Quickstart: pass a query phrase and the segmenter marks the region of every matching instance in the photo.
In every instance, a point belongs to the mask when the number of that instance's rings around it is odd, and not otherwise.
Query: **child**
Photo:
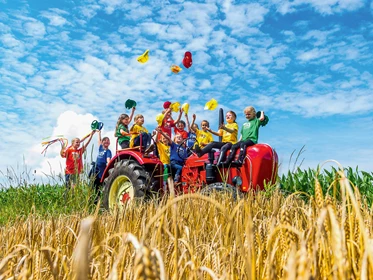
[[[136,115],[134,119],[134,123],[130,130],[131,137],[130,144],[130,148],[132,148],[136,146],[140,146],[140,141],[142,142],[142,146],[141,149],[146,151],[144,152],[149,154],[150,150],[146,150],[146,149],[149,145],[150,148],[151,139],[151,135],[147,132],[149,131],[144,127],[143,126],[144,122],[144,118],[143,115],[139,114],[137,115]]]
[[[90,134],[86,136],[81,140],[78,138],[74,138],[70,147],[66,148],[62,148],[60,154],[64,158],[66,158],[66,163],[65,176],[67,190],[71,186],[73,189],[79,180],[79,176],[83,169],[83,162],[82,158],[87,146],[90,142],[95,131],[94,129]],[[81,142],[82,142],[88,138],[88,142],[84,144],[82,148],[79,148]]]
[[[121,114],[117,122],[114,136],[119,138],[118,139],[118,143],[121,147],[122,149],[129,148],[130,139],[131,139],[128,127],[129,124],[132,120],[134,114],[135,108],[134,106],[132,109],[131,115],[129,116],[126,114]]]
[[[183,120],[181,120],[177,122],[175,128],[174,126],[174,131],[175,135],[180,134],[182,136],[183,140],[188,138],[188,132],[185,130],[186,124]]]
[[[209,143],[213,141],[213,137],[211,133],[209,131],[209,123],[207,120],[203,120],[201,123],[201,130],[200,130],[194,126],[195,118],[196,120],[196,116],[197,115],[193,114],[193,120],[191,125],[191,129],[196,135],[196,139],[195,148],[197,144],[197,142],[200,147],[204,147],[205,146]]]
[[[94,172],[90,172],[90,173],[94,173],[89,175],[91,176],[95,176],[93,185],[95,190],[96,195],[95,198],[95,205],[98,201],[99,197],[100,186],[100,183],[103,173],[106,168],[107,164],[111,159],[112,158],[112,154],[109,148],[110,143],[110,139],[107,137],[103,137],[105,138],[101,139],[101,130],[98,130],[98,139],[99,151],[94,168]]]
[[[241,129],[241,136],[240,141],[233,145],[230,151],[230,153],[227,159],[223,164],[225,166],[229,166],[230,162],[234,166],[240,167],[243,163],[246,155],[246,148],[257,143],[258,142],[259,130],[260,126],[264,126],[268,123],[269,119],[264,113],[264,111],[261,111],[259,119],[257,118],[255,109],[251,106],[244,108],[245,117],[248,121],[244,123]],[[232,161],[238,148],[240,148],[240,152],[237,160],[233,162]]]
[[[197,145],[195,147],[197,155],[200,157],[205,154],[209,152],[209,159],[210,163],[213,163],[214,157],[214,152],[211,150],[214,148],[221,149],[221,151],[217,162],[217,166],[221,166],[221,163],[225,161],[226,157],[226,153],[237,141],[238,128],[238,124],[235,122],[236,118],[236,114],[232,111],[228,111],[226,115],[227,125],[221,124],[218,132],[215,132],[210,129],[208,129],[211,133],[218,136],[222,136],[222,142],[217,142],[215,141],[210,143],[202,149]]]
[[[162,123],[162,124],[160,127],[163,132],[168,134],[168,135],[171,139],[172,127],[174,127],[180,121],[183,110],[181,109],[180,108],[180,113],[178,119],[175,121],[173,120],[172,115],[171,108],[167,108],[166,110],[162,111],[162,112],[164,116]],[[162,135],[160,134],[157,136],[159,137]]]
[[[170,143],[169,138],[162,135],[162,131],[160,127],[156,128],[157,134],[161,134],[161,137],[156,136],[156,145],[160,160],[163,164],[164,169],[163,182],[163,191],[166,192],[167,190],[166,186],[167,184],[167,180],[170,168]]]
[[[196,135],[192,129],[191,128],[188,117],[188,116],[187,112],[185,115],[186,119],[186,121],[188,129],[188,138],[187,143],[186,143],[188,148],[191,149],[194,147],[196,140]],[[194,129],[199,129],[198,125],[193,123]]]
[[[174,137],[174,141],[171,141],[171,138],[165,133],[161,130],[160,129],[160,133],[166,138],[168,138],[168,140],[171,144],[170,157],[171,170],[176,170],[174,177],[174,182],[177,183],[180,181],[181,172],[184,165],[185,159],[188,157],[186,148],[182,144],[183,140],[182,135],[178,134]]]

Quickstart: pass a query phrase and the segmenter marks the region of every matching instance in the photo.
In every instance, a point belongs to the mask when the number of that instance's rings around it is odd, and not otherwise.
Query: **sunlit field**
[[[110,213],[94,205],[89,186],[83,185],[66,195],[63,186],[43,185],[26,185],[0,190],[0,279],[373,279],[372,211],[370,205],[372,201],[373,174],[350,169],[340,171],[332,168],[332,171],[319,173],[313,170],[292,172],[281,177],[275,186],[269,186],[263,191],[235,198],[225,193],[212,194],[208,196],[197,193],[178,196],[171,196],[145,201],[135,201],[119,211]]]

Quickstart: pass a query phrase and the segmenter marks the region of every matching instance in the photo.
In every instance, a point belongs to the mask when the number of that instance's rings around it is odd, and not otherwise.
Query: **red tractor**
[[[247,192],[250,190],[262,190],[265,184],[272,184],[276,182],[278,167],[278,157],[276,152],[267,144],[257,144],[247,148],[246,157],[242,167],[219,168],[215,164],[220,152],[216,151],[214,155],[214,161],[210,162],[206,153],[202,158],[192,154],[188,157],[182,170],[181,179],[181,183],[176,188],[177,193],[184,193],[193,192],[200,190],[207,192],[214,190],[218,191],[225,190],[236,192]],[[146,197],[158,192],[162,189],[163,183],[163,164],[154,153],[145,157],[140,147],[116,150],[116,154],[108,164],[101,179],[104,187],[103,192],[103,204],[106,209],[112,209],[127,202],[132,199]]]

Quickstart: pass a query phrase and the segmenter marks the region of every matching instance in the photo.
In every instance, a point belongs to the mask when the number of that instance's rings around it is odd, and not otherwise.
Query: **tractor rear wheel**
[[[146,186],[149,181],[149,175],[145,170],[143,166],[139,165],[135,160],[126,159],[116,163],[113,168],[109,170],[109,176],[104,180],[103,201],[103,205],[107,210],[111,210],[125,205],[132,200],[136,198],[143,198],[145,195]]]

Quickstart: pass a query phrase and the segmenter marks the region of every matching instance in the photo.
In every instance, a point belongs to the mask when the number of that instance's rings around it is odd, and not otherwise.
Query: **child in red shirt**
[[[68,190],[70,187],[74,188],[78,181],[80,173],[82,173],[83,167],[83,154],[91,140],[95,130],[92,131],[92,132],[81,140],[78,138],[74,138],[70,147],[66,148],[62,148],[60,155],[64,158],[66,158],[66,165],[65,174],[66,186]],[[80,143],[84,141],[87,137],[88,139],[87,143],[84,144],[82,148],[80,148]]]
[[[181,109],[180,108],[180,113],[178,119],[175,121],[173,120],[171,111],[172,109],[170,108],[168,108],[162,112],[164,116],[161,127],[159,126],[164,133],[165,133],[171,138],[172,131],[171,129],[180,121],[183,110]],[[161,134],[159,132],[158,137],[158,141],[159,139]]]
[[[182,136],[183,140],[188,138],[188,132],[185,130],[186,124],[183,120],[179,120],[181,121],[177,122],[175,128],[174,126],[174,131],[175,135],[180,134]]]

